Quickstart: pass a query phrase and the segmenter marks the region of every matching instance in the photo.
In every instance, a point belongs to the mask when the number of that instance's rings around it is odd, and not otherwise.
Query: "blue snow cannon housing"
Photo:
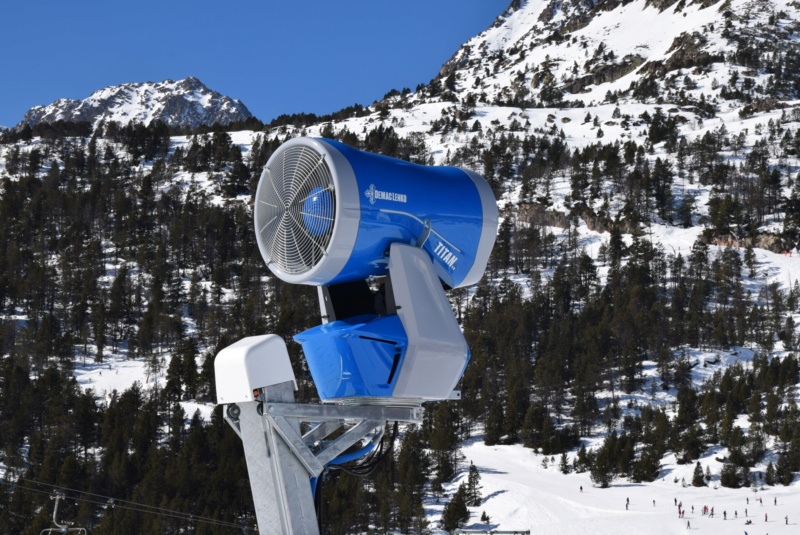
[[[301,343],[321,399],[384,402],[387,398],[422,401],[447,398],[463,373],[469,353],[442,286],[452,288],[474,284],[482,277],[497,233],[498,209],[490,186],[476,173],[458,168],[424,166],[361,151],[330,139],[296,138],[284,143],[270,158],[257,186],[254,209],[256,234],[260,252],[273,273],[286,282],[318,286],[323,324],[294,336]]]

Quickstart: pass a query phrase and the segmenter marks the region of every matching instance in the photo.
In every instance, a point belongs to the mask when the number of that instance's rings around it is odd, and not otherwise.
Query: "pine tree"
[[[97,347],[95,358],[95,362],[99,363],[103,363],[103,356],[106,340],[106,329],[105,306],[104,301],[99,301],[93,308],[93,319],[95,343]]]
[[[413,518],[412,527],[412,533],[415,535],[426,535],[430,534],[429,524],[421,498],[418,502],[416,510]]]
[[[471,507],[475,507],[480,506],[482,502],[480,480],[481,479],[480,474],[476,466],[471,462],[468,474],[468,478],[466,490],[466,504]]]
[[[470,515],[466,501],[466,485],[462,483],[449,503],[445,505],[442,514],[442,528],[447,531],[451,532],[465,524],[469,519]]]
[[[776,483],[776,473],[775,468],[771,460],[768,464],[764,474],[764,481],[767,485],[774,486]]]
[[[397,480],[397,497],[398,507],[396,517],[398,527],[401,531],[405,531],[418,522],[418,511],[422,504],[423,489],[429,475],[429,459],[418,431],[412,428],[407,431],[397,458],[396,476]]]
[[[618,453],[619,443],[615,430],[612,433],[605,439],[603,444],[597,451],[590,468],[590,476],[593,482],[601,488],[608,488],[616,475],[616,454]]]
[[[740,484],[739,477],[737,472],[736,465],[730,462],[726,462],[723,467],[720,473],[720,484],[725,487],[732,488],[739,488]]]
[[[494,445],[499,443],[502,437],[503,425],[503,407],[501,399],[498,396],[492,403],[486,419],[486,433],[484,441],[486,445]]]
[[[756,258],[754,249],[752,245],[748,244],[745,250],[744,258],[744,262],[748,269],[748,275],[751,279],[756,277],[757,258]]]
[[[585,444],[581,444],[576,457],[574,464],[574,468],[577,473],[583,473],[590,468],[592,463],[589,455],[585,446]]]
[[[439,404],[433,418],[433,429],[430,435],[430,446],[436,466],[436,479],[443,483],[451,480],[456,470],[456,464],[459,448],[459,443],[456,426],[455,415],[451,404],[446,402]]]
[[[692,486],[699,487],[706,486],[705,483],[704,475],[702,467],[699,461],[698,461],[695,466],[692,481]]]
[[[776,480],[785,486],[788,486],[793,483],[795,474],[792,471],[788,455],[786,454],[781,454],[778,458],[775,471]]]
[[[568,474],[570,471],[570,467],[568,463],[568,459],[567,454],[566,452],[562,452],[560,459],[559,470],[564,474]]]
[[[106,313],[106,321],[110,327],[112,343],[115,347],[121,337],[124,322],[130,313],[129,307],[130,307],[129,297],[131,289],[128,277],[129,272],[128,267],[123,265],[119,270],[112,284],[109,294],[109,302],[108,309]]]

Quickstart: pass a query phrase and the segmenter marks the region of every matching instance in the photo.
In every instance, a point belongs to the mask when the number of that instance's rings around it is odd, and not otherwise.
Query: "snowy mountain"
[[[21,213],[5,219],[8,252],[24,246],[40,255],[38,264],[9,255],[0,301],[4,324],[23,325],[49,311],[40,331],[23,329],[0,345],[44,361],[59,323],[74,345],[72,372],[81,387],[112,407],[115,395],[136,382],[210,421],[214,404],[191,362],[203,371],[221,340],[281,328],[287,336],[318,322],[316,305],[273,285],[261,264],[236,256],[251,249],[249,193],[270,153],[289,136],[329,136],[366,150],[419,162],[462,166],[483,174],[498,194],[502,224],[486,285],[452,298],[474,350],[457,406],[463,458],[438,497],[426,482],[423,514],[434,534],[471,461],[482,472],[483,505],[471,507],[466,527],[556,533],[673,533],[690,528],[740,534],[751,517],[775,533],[797,520],[800,426],[795,400],[798,392],[795,351],[800,348],[800,180],[800,5],[789,0],[652,1],[515,0],[490,28],[461,46],[428,85],[390,93],[370,106],[337,112],[316,123],[301,116],[258,132],[236,132],[140,139],[129,132],[51,149],[52,139],[13,137],[0,146],[0,182],[18,195],[3,206]],[[63,101],[30,111],[25,120],[162,120],[178,125],[211,98],[198,80],[128,85],[99,91],[84,101]],[[561,474],[560,449],[550,445],[573,427],[580,427],[579,444],[597,455],[615,431],[626,436],[630,456],[613,464],[614,482],[602,491],[590,468],[577,472],[579,445],[562,446],[568,474]],[[378,517],[366,505],[344,518],[376,526]],[[691,486],[697,462],[708,472],[700,487]],[[99,203],[95,195],[103,188],[115,203]],[[699,513],[702,506],[718,507],[716,518]],[[34,291],[53,280],[65,281],[46,292]],[[766,475],[779,466],[788,481]],[[175,342],[185,337],[197,342],[196,349]],[[97,282],[82,294],[81,279]],[[384,498],[365,485],[373,501]],[[678,519],[677,500],[688,512]],[[734,466],[733,483],[722,474]]]
[[[215,123],[226,124],[251,118],[252,114],[242,102],[212,91],[196,78],[190,77],[178,81],[168,80],[157,83],[130,83],[98,90],[84,100],[61,99],[47,106],[37,106],[28,111],[16,129],[42,122],[69,121],[87,121],[94,124],[104,121],[115,121],[125,124],[133,122],[148,124],[159,119],[169,126],[191,128]]]
[[[769,74],[778,82],[781,60],[795,64],[800,48],[794,35],[800,31],[796,3],[783,1],[713,1],[689,2],[638,0],[597,2],[528,0],[515,2],[493,26],[463,45],[444,66],[439,76],[464,100],[471,98],[496,103],[568,103],[588,106],[616,101],[620,98],[662,97],[666,103],[681,90],[697,97],[704,92],[706,99],[718,97],[722,81],[731,76],[725,61],[757,67],[758,57],[771,54],[773,62],[761,73],[750,72],[756,83],[766,84]],[[781,88],[779,96],[797,98],[797,87]],[[688,75],[694,83],[687,87],[675,77]],[[643,89],[652,85],[649,95]],[[711,87],[714,77],[719,82]]]
[[[476,142],[481,147],[498,143],[498,136],[522,137],[530,134],[560,137],[570,149],[585,149],[597,143],[644,143],[676,169],[685,186],[684,161],[675,161],[677,140],[692,144],[710,135],[718,137],[727,163],[738,162],[742,153],[762,142],[767,124],[791,124],[800,118],[797,101],[800,96],[800,14],[794,1],[654,2],[647,0],[620,2],[549,2],[542,0],[514,1],[492,26],[463,45],[430,83],[413,92],[392,92],[369,109],[373,113],[306,127],[303,132],[317,136],[362,131],[377,119],[401,135],[424,139],[432,163],[481,166],[463,157]],[[517,168],[515,177],[506,183],[505,200],[566,214],[574,208],[567,182],[550,190],[543,205],[526,188],[520,190],[523,168]],[[581,216],[592,229],[601,229],[597,216],[601,212],[614,217],[623,207],[612,190],[606,192],[611,210],[603,208],[602,195],[589,200]],[[699,187],[688,191],[697,203],[696,221],[709,217],[708,203],[712,194],[724,194],[719,188]],[[786,239],[753,236],[753,243],[777,253],[787,247]],[[671,198],[679,203],[687,191],[682,185]],[[763,225],[761,232],[779,232],[779,227]],[[722,239],[731,244],[731,235]]]

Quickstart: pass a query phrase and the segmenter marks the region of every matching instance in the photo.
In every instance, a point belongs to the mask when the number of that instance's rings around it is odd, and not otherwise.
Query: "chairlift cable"
[[[130,501],[113,498],[69,488],[19,477],[19,480],[62,490],[105,499],[105,502],[84,498],[68,497],[69,500],[84,502],[104,507],[111,503],[114,508],[149,514],[153,514],[184,521],[193,521],[241,530],[250,530],[250,528],[237,524],[205,517],[200,517],[193,514],[179,512]],[[8,481],[0,480],[0,482],[12,487],[37,493],[52,496],[53,492],[38,489]],[[130,504],[131,506],[120,504]]]
[[[150,508],[159,511],[176,514],[184,514],[188,515],[188,513],[182,513],[172,510],[135,502],[106,496],[89,492],[57,485],[44,483],[21,477],[17,477],[18,480],[59,489],[83,495],[90,496],[106,500],[113,500],[114,504],[125,503]]]
[[[241,525],[217,520],[204,517],[198,517],[186,513],[176,512],[166,512],[169,510],[164,510],[161,512],[122,505],[114,504],[112,507],[136,512],[152,514],[184,521],[193,521],[236,529],[244,529]],[[69,500],[84,502],[100,506],[106,506],[109,502],[103,502],[82,498],[68,497]],[[12,487],[52,496],[51,492],[40,490],[25,486],[11,483]],[[144,504],[135,504],[145,507],[151,507]],[[127,502],[131,504],[136,502]],[[114,501],[112,498],[108,500]]]

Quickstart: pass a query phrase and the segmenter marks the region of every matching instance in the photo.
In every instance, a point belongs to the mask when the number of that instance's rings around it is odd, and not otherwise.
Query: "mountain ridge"
[[[242,102],[211,90],[195,77],[188,77],[177,81],[170,79],[159,82],[136,82],[107,87],[96,91],[84,100],[60,99],[46,106],[37,106],[27,111],[21,122],[14,128],[18,130],[44,122],[67,121],[72,122],[87,121],[95,125],[101,122],[116,121],[124,124],[135,122],[147,125],[154,121],[161,121],[171,127],[192,129],[202,125],[226,124],[251,118],[252,114]]]

